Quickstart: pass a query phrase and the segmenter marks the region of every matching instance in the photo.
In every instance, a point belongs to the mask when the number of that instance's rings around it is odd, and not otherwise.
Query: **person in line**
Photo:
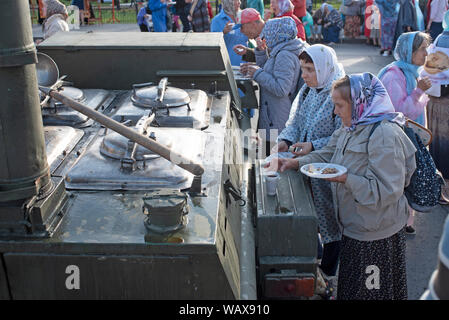
[[[176,13],[179,17],[182,23],[183,27],[182,32],[189,32],[191,29],[190,21],[188,19],[189,12],[191,4],[186,2],[185,0],[177,0],[175,6]]]
[[[394,41],[395,45],[399,37],[399,36],[406,32],[418,31],[417,18],[417,13],[416,9],[414,5],[414,0],[401,0],[398,15],[396,26]]]
[[[314,42],[317,42],[322,40],[322,29],[324,14],[324,5],[322,5],[319,9],[314,12],[312,16],[314,21],[312,32],[313,32],[313,38]],[[334,8],[330,5],[327,5],[331,8]]]
[[[278,134],[285,128],[285,124],[288,119],[292,103],[295,97],[300,73],[300,62],[298,57],[305,47],[306,43],[296,37],[297,31],[295,21],[289,17],[271,19],[267,21],[260,37],[263,41],[263,45],[259,45],[259,49],[255,49],[256,61],[257,64],[244,64],[241,68],[241,72],[246,74],[259,84],[260,88],[260,103],[258,129],[260,138],[268,145],[271,143],[275,144]],[[265,150],[269,155],[270,147]]]
[[[297,37],[304,41],[306,40],[306,37],[304,27],[301,21],[298,17],[294,15],[294,6],[290,0],[271,0],[271,11],[276,18],[285,17],[290,17],[295,21],[297,29]]]
[[[150,9],[152,13],[152,17],[153,25],[154,32],[167,32],[167,7],[166,0],[149,0],[148,4],[148,8]]]
[[[340,31],[343,27],[343,22],[340,13],[332,7],[327,4],[328,3],[323,3],[322,7],[323,9],[323,26],[322,30],[323,40],[325,44],[332,45],[339,42]]]
[[[68,24],[66,21],[68,17],[68,14],[66,6],[57,0],[45,0],[43,3],[43,12],[46,18],[43,23],[42,27],[43,33],[43,40],[47,39],[56,33],[61,31],[66,32],[70,31]]]
[[[208,11],[207,6],[207,0],[193,0],[189,12],[188,19],[191,23],[193,31],[196,32],[210,32],[210,20]]]
[[[374,3],[372,6],[372,13],[370,17],[371,18],[370,27],[371,28],[370,33],[370,39],[372,40],[372,44],[375,46],[379,46],[381,45],[380,34],[380,26],[381,22],[380,11]]]
[[[264,51],[265,47],[259,37],[265,27],[265,23],[258,11],[252,8],[247,8],[242,10],[241,17],[241,33],[245,35],[249,39],[255,39],[258,46],[257,49]],[[242,44],[238,44],[233,47],[233,51],[238,55],[242,56],[242,60],[249,62],[256,62],[255,49],[249,48]]]
[[[306,16],[306,0],[293,0],[291,1],[294,7],[294,9],[293,14],[301,20],[302,20],[302,18]]]
[[[419,4],[419,2],[418,0],[414,0],[414,5],[416,10],[417,22],[417,27],[418,27],[417,31],[421,31],[424,32],[426,28],[425,27],[424,15]]]
[[[264,15],[264,4],[263,0],[247,0],[247,8],[252,8],[258,11],[262,18]]]
[[[400,113],[396,113],[386,90],[379,79],[370,73],[363,73],[344,77],[333,84],[332,97],[335,107],[335,113],[342,119],[343,127],[334,132],[327,146],[297,159],[274,159],[270,162],[268,170],[278,170],[282,172],[289,169],[297,170],[304,165],[317,162],[338,164],[347,168],[347,172],[334,178],[330,178],[336,217],[342,232],[340,259],[338,278],[337,300],[407,300],[406,247],[404,227],[409,215],[407,200],[404,194],[404,188],[410,183],[411,177],[416,169],[415,148],[400,126],[405,124],[405,117]],[[368,281],[367,276],[377,273],[378,277]],[[373,126],[379,121],[380,125],[372,132]]]
[[[387,56],[391,55],[394,48],[394,38],[396,27],[398,11],[397,13],[396,8],[399,0],[375,0],[375,3],[378,8],[380,12],[381,18],[381,28],[380,26],[381,34],[381,48],[380,52],[383,56]]]
[[[363,2],[359,0],[344,0],[345,10],[344,36],[347,38],[356,38],[360,36],[361,19],[360,17],[362,9]]]
[[[278,144],[272,149],[272,153],[279,152],[287,152],[290,146],[299,147],[301,151],[294,153],[298,156],[303,156],[314,150],[318,150],[327,145],[333,132],[341,126],[341,118],[333,115],[334,107],[331,97],[332,81],[342,78],[345,74],[343,67],[338,61],[335,51],[331,48],[320,44],[315,44],[305,49],[300,56],[302,76],[305,82],[292,105],[290,116],[285,128],[278,137]],[[321,265],[321,269],[327,277],[335,276],[337,270],[341,235],[334,213],[330,183],[326,181],[317,179],[311,179],[311,189],[319,223],[319,233],[324,244]]]
[[[237,19],[240,8],[240,0],[223,0],[222,4],[223,6],[221,11],[212,19],[211,26],[211,32],[223,32],[223,36],[228,52],[231,61],[231,65],[239,67],[243,57],[232,49],[237,45],[242,45],[245,49],[248,44],[248,37],[242,33],[241,27],[238,23]],[[241,23],[248,23],[248,21],[243,19],[247,17],[241,14],[241,15]]]
[[[148,32],[152,31],[152,27],[150,24],[150,20],[149,20],[151,13],[150,9],[147,7],[142,7],[139,11],[137,17],[137,23],[142,33],[143,32]]]
[[[365,4],[364,13],[365,20],[364,23],[365,23],[364,28],[364,35],[366,39],[366,44],[368,45],[370,44],[371,36],[372,16],[374,12],[374,0],[366,0]]]
[[[429,148],[431,154],[437,168],[442,174],[445,180],[445,184],[442,188],[442,195],[440,204],[449,205],[449,110],[449,18],[449,11],[447,11],[443,18],[443,33],[438,36],[429,48],[429,57],[436,54],[440,58],[435,62],[433,66],[426,62],[425,71],[428,67],[436,67],[436,70],[429,74],[422,71],[421,75],[426,75],[430,76],[433,86],[428,92],[430,100],[427,106],[427,117],[428,127],[433,134],[433,138]]]
[[[307,11],[306,14],[306,16],[302,18],[302,22],[305,30],[306,36],[306,41],[309,42],[312,38],[313,22],[313,18],[311,14]]]
[[[445,13],[448,9],[448,0],[429,0],[428,7],[428,15],[427,30],[430,34],[430,35],[434,41],[439,34],[443,32],[442,22]]]
[[[401,112],[408,118],[426,127],[425,114],[425,109],[429,99],[425,91],[429,89],[432,85],[431,80],[427,77],[419,79],[418,69],[423,66],[426,60],[428,46],[432,43],[429,35],[421,32],[409,32],[401,35],[398,40],[394,53],[396,61],[383,68],[379,73],[378,77],[382,82],[389,94],[396,111]],[[414,210],[410,209],[410,216],[405,229],[406,234],[415,234],[416,232],[413,227],[414,215]]]

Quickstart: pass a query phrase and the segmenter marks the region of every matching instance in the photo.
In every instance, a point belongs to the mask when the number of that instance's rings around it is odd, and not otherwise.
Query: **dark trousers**
[[[149,32],[147,25],[143,24],[141,24],[142,25],[139,25],[141,33],[142,32]]]
[[[187,18],[190,9],[190,5],[177,9],[177,13],[179,16],[183,26],[183,32],[187,32],[191,30],[191,25]]]
[[[430,28],[430,37],[431,35],[433,42],[437,37],[437,36],[443,32],[442,22],[432,22]]]
[[[328,276],[335,276],[337,271],[339,260],[341,245],[341,241],[329,242],[331,243],[324,244],[322,258],[320,267],[323,272]]]
[[[328,28],[324,28],[323,26],[322,33],[323,37],[323,41],[326,43],[331,43],[329,42],[338,43],[339,41],[339,37],[340,31],[341,29],[336,26],[332,26],[332,25]]]

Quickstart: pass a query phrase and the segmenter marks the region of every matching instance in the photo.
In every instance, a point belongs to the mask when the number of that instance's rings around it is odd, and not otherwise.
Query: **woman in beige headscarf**
[[[43,0],[43,10],[46,17],[45,21],[43,23],[43,31],[44,35],[43,36],[44,40],[48,38],[58,32],[61,31],[69,32],[69,27],[66,21],[68,17],[66,6],[57,0]]]

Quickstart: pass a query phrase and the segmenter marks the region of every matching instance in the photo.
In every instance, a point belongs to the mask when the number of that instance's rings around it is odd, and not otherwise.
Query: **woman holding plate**
[[[338,164],[347,168],[347,173],[330,179],[336,216],[338,222],[343,234],[341,243],[340,264],[338,279],[337,299],[345,300],[392,299],[407,299],[407,292],[405,258],[405,233],[404,229],[409,213],[404,187],[408,185],[416,168],[415,157],[415,148],[399,125],[404,125],[405,119],[402,113],[396,113],[386,90],[378,78],[369,73],[347,76],[335,82],[333,86],[332,97],[335,107],[335,113],[342,119],[343,127],[335,131],[326,147],[296,159],[273,159],[269,166],[273,170],[278,168],[281,172],[290,169],[298,170],[304,165],[318,162]],[[382,122],[372,133],[371,130],[376,122]]]
[[[303,156],[313,150],[317,150],[327,145],[333,132],[341,126],[341,119],[333,114],[334,107],[331,97],[332,82],[343,77],[345,73],[342,65],[338,61],[335,51],[330,47],[318,43],[305,49],[299,56],[302,72],[302,77],[305,83],[300,90],[292,105],[289,119],[286,124],[286,128],[281,132],[277,140],[277,145],[272,149],[272,153],[288,151],[290,146],[301,149],[295,154]],[[321,266],[322,271],[328,276],[335,276],[338,265],[339,249],[341,234],[333,213],[332,194],[329,182],[322,180],[312,179],[311,186],[314,203],[317,213],[321,238],[324,244]]]

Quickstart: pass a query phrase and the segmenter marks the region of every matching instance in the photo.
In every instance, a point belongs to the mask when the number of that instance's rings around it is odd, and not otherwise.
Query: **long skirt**
[[[326,43],[330,43],[332,42],[334,43],[338,43],[339,41],[339,34],[341,29],[336,26],[331,26],[328,28],[322,28],[323,41]]]
[[[350,38],[355,38],[360,36],[360,31],[361,21],[360,16],[346,16],[345,21],[344,29],[344,33],[345,37]]]
[[[438,170],[440,170],[445,179],[449,179],[449,106],[449,96],[441,98],[437,98],[430,96],[430,99],[427,105],[427,114],[428,128],[432,131],[433,138],[429,149]]]
[[[387,18],[389,17],[382,17],[381,15],[381,48],[385,50],[392,50],[394,39],[395,31],[396,27],[397,17]]]
[[[337,296],[337,300],[407,300],[406,261],[405,227],[403,229],[389,238],[373,241],[360,241],[344,236],[342,236],[340,258],[340,266],[338,278]]]

